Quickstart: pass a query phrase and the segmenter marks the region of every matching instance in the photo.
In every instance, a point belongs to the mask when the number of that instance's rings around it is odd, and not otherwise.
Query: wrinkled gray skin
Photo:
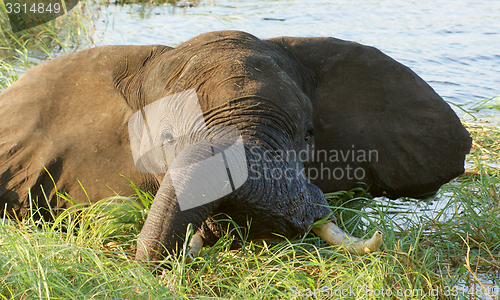
[[[59,192],[71,194],[77,202],[96,201],[115,194],[128,195],[134,194],[127,178],[143,189],[157,194],[138,240],[137,259],[160,261],[167,251],[175,251],[182,245],[188,223],[198,229],[206,244],[212,244],[222,234],[214,224],[214,216],[224,212],[243,227],[252,219],[249,239],[275,239],[277,234],[290,238],[307,231],[316,219],[331,217],[323,193],[356,187],[361,182],[368,184],[372,195],[423,197],[435,192],[440,186],[463,172],[464,157],[470,148],[471,138],[453,111],[425,82],[409,69],[374,48],[332,38],[302,38],[286,37],[262,40],[237,30],[203,34],[174,48],[163,46],[104,46],[62,56],[33,68],[0,95],[0,206],[2,211],[6,203],[8,214],[25,214],[29,208],[28,192],[31,188],[32,199],[43,199],[41,184],[53,208],[64,208],[69,205],[55,196],[54,186],[44,167],[50,172]],[[235,126],[243,137],[248,163],[254,162],[250,176],[262,173],[264,169],[341,168],[363,168],[365,175],[361,180],[345,178],[312,178],[310,183],[299,175],[290,179],[250,178],[236,191],[216,201],[188,210],[180,211],[170,177],[163,174],[150,174],[137,170],[132,157],[127,127],[128,118],[142,107],[166,96],[192,88],[196,90],[207,126]],[[258,157],[265,152],[311,150],[314,146],[317,150],[377,150],[377,160],[303,162],[297,159],[264,161]],[[176,159],[180,162],[197,158],[197,151],[181,151]],[[46,200],[41,200],[37,205],[47,207]],[[79,183],[86,189],[88,200]]]

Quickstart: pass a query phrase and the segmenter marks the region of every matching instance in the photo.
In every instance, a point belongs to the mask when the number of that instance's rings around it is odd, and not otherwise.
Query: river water
[[[424,79],[446,100],[469,109],[474,107],[476,103],[500,95],[500,0],[469,1],[461,0],[428,0],[412,1],[384,0],[292,1],[224,1],[201,1],[197,6],[184,8],[174,7],[168,4],[154,6],[137,4],[101,6],[95,21],[97,30],[95,38],[98,45],[122,44],[163,44],[174,46],[201,33],[218,30],[243,30],[261,38],[281,36],[329,36],[374,46],[412,69]],[[484,110],[474,115],[480,116],[497,115],[498,111]],[[455,106],[455,111],[462,117],[467,116]],[[500,98],[491,100],[490,104],[500,104]]]

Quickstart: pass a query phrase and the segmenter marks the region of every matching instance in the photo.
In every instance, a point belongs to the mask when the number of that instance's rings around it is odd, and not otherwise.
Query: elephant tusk
[[[382,243],[382,232],[376,231],[371,239],[365,240],[354,237],[343,231],[332,222],[329,222],[324,224],[317,228],[313,228],[313,231],[324,240],[330,244],[336,246],[343,246],[349,253],[357,255],[362,255],[374,252],[378,250]]]
[[[189,244],[189,248],[190,248],[186,257],[186,263],[190,263],[195,260],[198,256],[203,246],[203,240],[201,236],[199,233],[195,233],[197,234],[194,234]]]

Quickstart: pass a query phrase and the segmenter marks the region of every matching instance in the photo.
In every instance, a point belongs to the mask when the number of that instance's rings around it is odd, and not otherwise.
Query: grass
[[[471,299],[498,292],[500,260],[499,175],[497,168],[500,158],[500,128],[479,121],[466,124],[475,141],[469,159],[475,166],[464,175],[443,187],[433,201],[441,204],[432,212],[413,213],[407,208],[411,205],[426,207],[426,203],[404,199],[396,202],[385,199],[372,199],[361,189],[334,193],[327,196],[340,224],[348,231],[358,236],[369,236],[375,230],[384,231],[384,243],[380,252],[362,257],[351,256],[340,249],[328,245],[310,233],[290,241],[274,242],[246,242],[240,251],[230,251],[231,236],[224,237],[213,247],[203,249],[200,257],[191,263],[186,263],[183,256],[169,257],[166,264],[170,267],[159,275],[139,265],[134,259],[135,242],[153,197],[138,190],[135,198],[117,197],[87,206],[77,205],[57,216],[53,222],[28,218],[21,220],[0,220],[0,299],[163,299],[167,298],[266,299],[322,299],[331,298],[362,299]],[[15,34],[10,31],[3,4],[0,0],[0,91],[13,83],[24,70],[53,57],[91,44],[92,19],[90,15],[91,4],[86,2],[64,17],[35,28]],[[495,97],[479,103],[477,109],[497,107]]]
[[[4,2],[0,0],[0,92],[16,81],[23,72],[43,62],[63,54],[77,51],[95,45],[93,38],[94,27],[94,19],[97,14],[96,4],[110,2],[105,0],[80,0],[77,6],[68,13],[54,20],[39,26],[15,33],[11,29]],[[121,4],[135,2],[146,4],[170,4],[174,6],[185,7],[198,5],[199,0],[190,1],[184,0],[116,0],[114,4]]]
[[[328,198],[339,220],[343,220],[346,229],[359,235],[364,231],[383,230],[384,244],[380,252],[362,257],[351,256],[340,249],[329,246],[313,235],[305,235],[292,241],[274,242],[246,242],[240,251],[229,251],[232,238],[226,235],[213,247],[203,249],[200,257],[190,264],[185,263],[183,256],[169,258],[166,264],[170,267],[161,276],[141,266],[134,261],[135,240],[145,219],[152,196],[138,191],[136,198],[115,197],[89,206],[76,206],[56,217],[54,222],[36,221],[33,217],[23,221],[4,220],[0,227],[0,298],[5,299],[90,299],[140,299],[177,298],[288,299],[298,295],[313,299],[336,298],[341,292],[350,299],[383,299],[390,292],[393,299],[447,299],[456,294],[459,299],[469,299],[472,286],[474,295],[483,295],[492,288],[492,282],[483,278],[496,278],[500,262],[500,221],[497,195],[500,179],[481,168],[479,173],[463,177],[443,187],[438,198],[446,200],[440,211],[431,215],[420,215],[417,219],[405,213],[402,221],[389,211],[395,207],[381,200],[372,201],[359,190],[329,194]],[[445,222],[440,220],[443,214],[450,214]]]
[[[23,72],[47,60],[63,54],[75,51],[93,44],[91,36],[92,35],[93,21],[92,15],[93,9],[91,0],[87,1],[83,0],[68,13],[54,20],[39,26],[15,33],[11,30],[4,2],[0,0],[0,91],[6,88],[18,79]]]

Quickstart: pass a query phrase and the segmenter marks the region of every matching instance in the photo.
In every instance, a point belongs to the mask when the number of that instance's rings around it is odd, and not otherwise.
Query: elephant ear
[[[405,196],[419,198],[431,195],[443,184],[464,172],[464,160],[471,147],[471,137],[449,105],[422,79],[408,68],[374,48],[332,38],[298,38],[284,37],[270,40],[282,47],[307,70],[311,70],[313,79],[312,89],[305,88],[311,99],[314,111],[315,151],[314,161],[307,164],[310,180],[326,192],[353,188],[361,182],[367,183],[373,196],[385,195],[394,198]]]

